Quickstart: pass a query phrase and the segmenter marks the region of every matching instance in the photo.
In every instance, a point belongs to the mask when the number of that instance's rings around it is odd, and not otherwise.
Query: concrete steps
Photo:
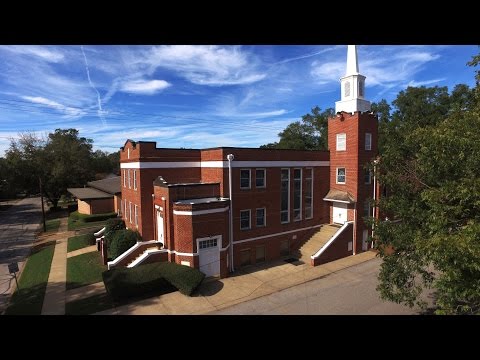
[[[322,226],[318,232],[316,233],[308,240],[296,251],[293,254],[293,256],[306,263],[310,263],[310,257],[323,247],[332,237],[335,233],[339,230],[340,226],[332,224]]]
[[[141,252],[133,259],[125,266],[128,267],[139,258],[148,250],[158,250],[158,246],[154,245],[156,246],[151,246],[147,248],[146,248]]]

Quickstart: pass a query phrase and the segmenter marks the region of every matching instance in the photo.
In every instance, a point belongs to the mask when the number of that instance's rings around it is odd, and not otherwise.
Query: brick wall
[[[78,211],[80,214],[84,214],[91,215],[91,207],[89,201],[85,201],[78,199],[77,200],[78,207]]]
[[[315,266],[322,264],[342,258],[353,254],[352,250],[348,251],[348,243],[352,242],[353,236],[353,224],[350,224],[335,240],[318,258],[312,259],[312,265]]]

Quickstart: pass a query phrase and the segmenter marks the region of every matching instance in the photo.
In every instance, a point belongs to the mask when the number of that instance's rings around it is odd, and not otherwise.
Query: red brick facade
[[[364,166],[377,155],[377,120],[374,114],[356,112],[352,114],[343,112],[328,120],[329,151],[311,151],[239,148],[191,149],[167,149],[157,148],[154,142],[134,142],[128,139],[120,154],[122,185],[122,213],[128,227],[138,229],[144,241],[155,240],[163,233],[163,244],[169,255],[161,259],[195,267],[210,266],[206,257],[221,265],[213,271],[223,277],[227,275],[230,249],[229,218],[231,210],[233,219],[233,268],[278,258],[298,248],[316,232],[320,225],[332,222],[333,202],[322,200],[331,189],[347,192],[354,198],[354,203],[348,205],[347,220],[355,222],[340,239],[318,262],[352,254],[345,250],[349,241],[356,243],[356,253],[363,251],[361,238],[365,227],[362,219],[364,201],[373,196],[373,182],[365,184]],[[289,178],[288,211],[282,208],[282,169],[285,177],[288,169]],[[307,219],[307,176],[312,173],[313,198],[312,203],[313,215]],[[346,151],[336,151],[336,137],[337,133],[346,133]],[[228,154],[233,154],[232,169],[232,199],[230,203]],[[337,184],[337,167],[346,168],[346,184]],[[365,133],[371,134],[371,150],[365,150]],[[209,246],[218,248],[219,255],[209,250]],[[130,208],[133,212],[137,204],[137,215],[130,216]],[[281,214],[285,217],[288,212],[288,221],[282,222]],[[283,190],[286,196],[287,180]],[[241,173],[244,182],[241,188]],[[248,209],[251,214],[247,222]],[[202,248],[197,248],[202,241]],[[164,230],[159,232],[158,226]]]

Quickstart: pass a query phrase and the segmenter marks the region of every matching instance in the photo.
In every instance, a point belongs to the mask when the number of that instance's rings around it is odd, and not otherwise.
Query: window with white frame
[[[123,187],[127,187],[127,176],[126,171],[128,170],[123,169]]]
[[[265,217],[266,209],[264,208],[257,208],[256,211],[256,227],[265,227],[266,225]]]
[[[255,178],[256,188],[265,188],[266,186],[266,169],[256,169],[255,173],[256,177]]]
[[[127,220],[127,201],[125,200],[123,200],[124,204],[124,219]]]
[[[138,228],[138,206],[136,205],[134,205],[134,210],[135,220],[135,224]]]
[[[132,204],[133,203],[129,202],[129,222],[132,223]]]
[[[131,186],[131,172],[129,168],[128,170],[128,187],[130,190]]]
[[[336,181],[337,184],[345,184],[346,182],[346,169],[344,168],[337,168]]]
[[[241,169],[240,172],[240,188],[243,189],[250,189],[250,177],[251,173],[250,169]]]
[[[364,178],[365,184],[371,184],[371,179],[372,175],[370,169],[365,169]]]
[[[246,230],[250,229],[250,222],[251,210],[249,209],[247,210],[241,210],[240,213],[240,229],[242,230]]]
[[[365,133],[365,150],[369,151],[371,150],[372,140],[372,134],[370,133]]]
[[[302,192],[302,169],[294,169],[294,183],[293,206],[293,217],[294,221],[300,221],[302,218],[301,208],[302,206],[301,196]]]
[[[341,133],[336,135],[336,150],[339,151],[345,151],[346,149],[346,135],[345,133]]]
[[[305,169],[305,187],[306,185],[305,192],[305,218],[310,220],[313,216],[313,170],[314,169],[310,168],[309,169]]]
[[[290,203],[290,169],[281,169],[281,223],[288,223],[290,219],[289,217]]]
[[[134,190],[137,190],[137,181],[136,170],[133,170],[133,180]]]
[[[217,238],[213,238],[205,240],[200,240],[199,243],[199,248],[200,250],[205,249],[216,247],[217,247]]]

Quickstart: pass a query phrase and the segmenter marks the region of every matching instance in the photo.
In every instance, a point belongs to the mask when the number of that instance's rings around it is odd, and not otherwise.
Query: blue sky
[[[117,150],[127,139],[157,141],[157,147],[178,147],[197,148],[221,146],[237,146],[254,147],[278,140],[277,134],[291,122],[298,120],[317,104],[323,109],[333,106],[340,97],[339,78],[345,74],[347,45],[327,46],[306,45],[204,46],[41,46],[30,46],[0,46],[0,157],[8,147],[10,137],[16,137],[19,132],[35,132],[42,137],[57,128],[77,128],[81,135],[94,140],[94,148],[111,152]],[[358,47],[360,72],[366,76],[366,98],[371,101],[394,100],[399,91],[409,86],[448,86],[450,91],[458,82],[474,86],[474,69],[465,65],[479,51],[477,46],[390,46],[366,45]]]

